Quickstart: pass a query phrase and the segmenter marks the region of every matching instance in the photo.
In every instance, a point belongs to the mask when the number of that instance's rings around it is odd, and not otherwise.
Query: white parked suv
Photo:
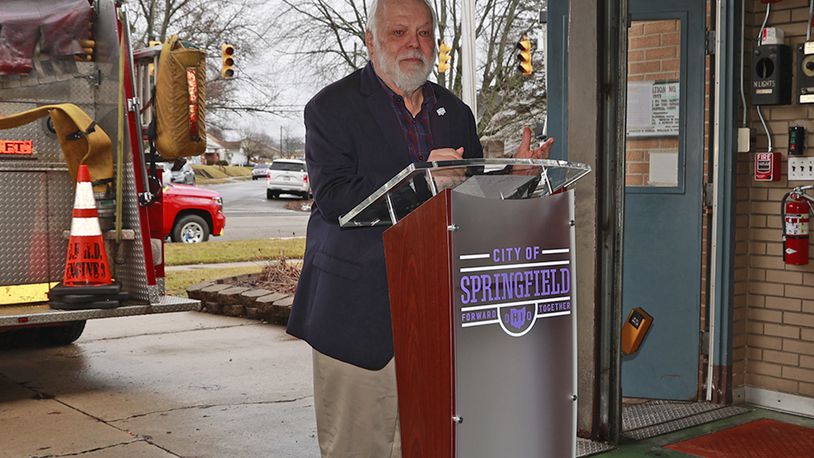
[[[305,161],[296,159],[275,159],[269,167],[269,173],[267,183],[267,199],[273,199],[282,194],[295,194],[300,196],[305,199],[311,196],[309,181]]]

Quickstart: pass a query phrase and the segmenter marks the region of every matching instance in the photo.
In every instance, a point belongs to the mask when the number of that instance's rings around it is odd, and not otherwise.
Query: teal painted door
[[[703,196],[704,108],[704,66],[705,6],[703,0],[631,0],[628,59],[628,90],[623,277],[623,321],[633,307],[643,307],[655,319],[638,351],[632,355],[622,355],[622,396],[658,399],[693,399],[698,390],[701,282],[701,247]]]

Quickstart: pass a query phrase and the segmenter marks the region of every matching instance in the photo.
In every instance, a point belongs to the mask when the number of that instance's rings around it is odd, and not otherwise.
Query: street
[[[305,202],[297,197],[290,195],[283,195],[280,199],[266,200],[265,179],[258,180],[243,180],[222,184],[201,186],[218,192],[222,195],[224,203],[224,212],[227,218],[224,236],[212,238],[211,240],[222,241],[256,239],[284,237],[304,237],[309,213],[305,211],[286,210],[285,205],[291,202]]]
[[[305,343],[286,335],[283,327],[248,320],[191,312],[90,320],[84,334],[75,344],[56,348],[23,349],[0,352],[0,457],[48,457],[78,454],[89,457],[113,457],[130,456],[153,457],[193,456],[200,457],[319,457],[315,433],[311,379],[311,351]]]

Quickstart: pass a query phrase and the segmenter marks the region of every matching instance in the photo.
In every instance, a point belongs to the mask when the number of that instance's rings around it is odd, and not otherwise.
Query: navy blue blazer
[[[314,199],[308,226],[304,262],[288,324],[288,333],[305,340],[316,350],[331,357],[366,369],[379,370],[394,356],[382,233],[387,227],[341,229],[337,220],[410,163],[411,158],[388,95],[378,79],[372,65],[363,68],[323,89],[306,105],[304,115],[306,130],[305,153]],[[438,103],[431,111],[432,149],[464,147],[464,158],[475,158],[483,155],[471,110],[449,91],[430,82]]]

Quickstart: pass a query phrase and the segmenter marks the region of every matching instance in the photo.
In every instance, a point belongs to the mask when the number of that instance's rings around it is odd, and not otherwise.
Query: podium
[[[397,377],[403,457],[563,457],[575,455],[576,421],[576,315],[574,236],[574,191],[565,189],[591,170],[587,165],[551,160],[507,159],[482,159],[411,164],[339,220],[343,227],[392,225],[384,234]]]

